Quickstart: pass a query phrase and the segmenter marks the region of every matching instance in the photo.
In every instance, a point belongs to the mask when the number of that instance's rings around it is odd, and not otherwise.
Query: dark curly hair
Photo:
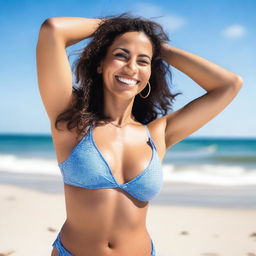
[[[151,91],[148,97],[144,99],[137,94],[134,100],[132,111],[135,120],[143,124],[146,124],[157,118],[158,114],[167,115],[168,109],[172,109],[172,103],[175,97],[182,93],[171,94],[168,84],[168,78],[172,83],[172,75],[169,64],[163,61],[160,55],[161,43],[169,41],[168,35],[164,32],[162,26],[155,22],[139,17],[134,17],[126,12],[118,16],[110,16],[103,18],[97,30],[93,33],[91,40],[85,48],[79,53],[79,57],[75,62],[73,67],[75,75],[77,86],[73,85],[73,100],[71,108],[60,114],[58,116],[55,122],[55,126],[58,130],[58,122],[67,122],[67,128],[70,130],[76,127],[78,135],[86,135],[86,129],[89,125],[98,126],[100,122],[110,122],[111,118],[103,114],[104,107],[103,86],[102,75],[97,73],[97,68],[106,55],[107,51],[117,36],[127,32],[136,31],[145,33],[151,41],[153,49],[153,53],[151,65],[151,76],[149,80],[151,85]],[[143,90],[141,93],[144,95]]]

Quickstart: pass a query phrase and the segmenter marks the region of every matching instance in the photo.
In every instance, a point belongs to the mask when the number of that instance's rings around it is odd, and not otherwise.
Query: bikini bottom
[[[58,251],[58,256],[75,256],[65,248],[61,241],[60,236],[60,232],[57,237],[53,243],[52,245],[55,249],[56,247]],[[151,249],[151,256],[156,256],[155,247],[153,242],[151,238],[152,251]]]

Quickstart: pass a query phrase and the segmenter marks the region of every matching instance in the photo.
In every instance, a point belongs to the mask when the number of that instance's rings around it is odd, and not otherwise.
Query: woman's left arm
[[[242,86],[243,82],[242,78],[238,75],[231,72],[201,57],[183,50],[170,46],[166,44],[162,44],[161,55],[162,59],[168,63],[187,75],[199,85],[207,91],[205,94],[195,99],[180,109],[163,117],[166,122],[165,134],[166,150],[171,146],[185,138],[200,128],[224,109],[234,98],[238,93]]]

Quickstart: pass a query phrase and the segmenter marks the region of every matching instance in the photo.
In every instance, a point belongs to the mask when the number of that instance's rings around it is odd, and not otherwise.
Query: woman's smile
[[[115,76],[115,80],[123,87],[128,88],[132,88],[139,83],[139,80],[125,78],[121,76]]]

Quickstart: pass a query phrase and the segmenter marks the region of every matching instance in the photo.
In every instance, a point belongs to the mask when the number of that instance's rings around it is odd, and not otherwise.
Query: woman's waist
[[[125,239],[131,236],[137,236],[135,235],[144,236],[148,236],[148,232],[145,224],[141,223],[136,226],[131,225],[131,226],[126,223],[121,223],[117,224],[113,222],[109,223],[106,220],[105,223],[98,223],[93,220],[86,221],[83,223],[77,223],[77,221],[71,221],[67,219],[64,223],[61,229],[61,234],[70,237],[74,236],[76,237],[78,236],[82,238],[82,240],[86,240],[92,242],[96,242],[109,240],[117,240],[123,238]]]
[[[83,248],[86,250],[95,251],[100,250],[98,251],[111,250],[109,249],[115,250],[121,252],[127,248],[127,245],[132,246],[130,245],[136,246],[137,250],[141,249],[144,253],[145,248],[151,248],[151,239],[146,227],[141,225],[136,228],[128,229],[130,228],[119,228],[114,226],[111,228],[102,227],[102,228],[93,229],[92,226],[86,228],[84,227],[78,227],[66,221],[63,225],[60,232],[61,241],[69,248],[75,250],[75,248]]]

